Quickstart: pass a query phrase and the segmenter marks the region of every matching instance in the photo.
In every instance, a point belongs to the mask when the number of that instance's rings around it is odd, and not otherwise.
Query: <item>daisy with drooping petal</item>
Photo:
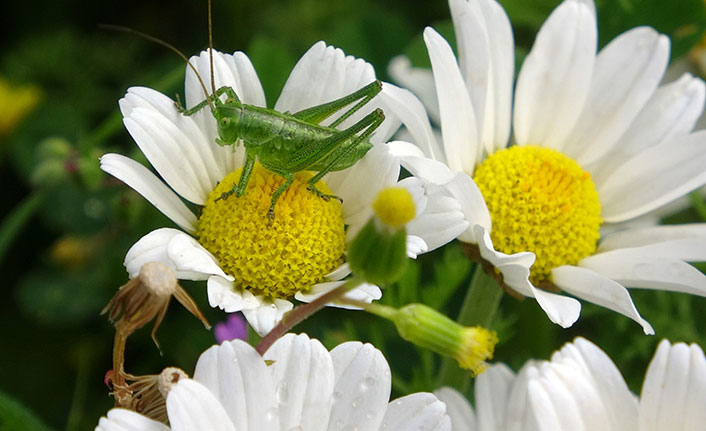
[[[336,431],[340,430],[433,431],[451,431],[451,423],[443,404],[431,393],[416,393],[389,402],[391,383],[390,369],[382,353],[371,345],[358,342],[346,342],[328,352],[318,340],[310,339],[305,335],[288,334],[276,342],[262,358],[249,344],[236,340],[211,347],[199,357],[193,379],[183,379],[159,389],[166,397],[166,409],[172,430],[243,431]],[[112,409],[98,424],[96,431],[161,431],[171,429],[161,423],[126,409]]]
[[[608,233],[613,227],[649,212],[706,183],[706,131],[690,132],[704,107],[705,83],[687,74],[669,84],[659,86],[669,58],[669,39],[650,28],[640,27],[625,32],[597,53],[596,11],[592,0],[564,0],[542,26],[519,73],[513,98],[513,37],[509,21],[502,7],[495,0],[449,0],[458,44],[458,62],[447,42],[430,27],[424,33],[433,71],[412,70],[404,59],[395,61],[390,70],[402,83],[416,88],[423,100],[439,100],[433,110],[440,119],[443,145],[438,146],[419,101],[398,112],[418,146],[400,142],[390,145],[401,158],[403,166],[418,176],[445,185],[461,203],[471,227],[460,237],[479,258],[495,267],[507,289],[535,299],[553,322],[567,328],[579,317],[580,304],[576,299],[554,293],[561,291],[621,313],[638,322],[648,334],[655,332],[637,311],[626,287],[677,291],[706,296],[706,277],[686,262],[706,261],[706,225],[659,226]],[[511,117],[514,145],[510,146]]]
[[[131,277],[135,277],[145,262],[159,261],[174,269],[179,278],[208,281],[209,304],[229,312],[242,311],[250,324],[260,335],[268,332],[293,305],[290,299],[309,301],[340,285],[350,272],[345,262],[346,241],[351,238],[372,214],[371,203],[381,188],[397,183],[400,163],[383,143],[399,125],[399,121],[390,115],[372,137],[373,147],[362,159],[346,170],[330,173],[316,187],[343,199],[343,204],[334,199],[324,200],[307,190],[307,180],[314,175],[310,172],[296,172],[294,183],[278,198],[274,220],[268,219],[267,212],[271,196],[284,179],[256,165],[244,196],[219,199],[238,181],[244,156],[244,149],[216,145],[217,129],[215,120],[208,108],[188,117],[179,113],[171,99],[149,88],[132,87],[120,102],[126,128],[164,182],[136,161],[117,154],[106,154],[101,159],[101,168],[136,190],[184,231],[168,228],[157,229],[140,239],[127,253],[125,265]],[[295,66],[274,108],[282,112],[294,112],[342,97],[375,80],[372,65],[319,42],[312,47]],[[401,183],[416,197],[417,219],[409,225],[409,251],[412,256],[444,244],[468,227],[458,202],[419,180],[412,179]],[[237,52],[232,55],[214,53],[215,87],[231,86],[245,104],[265,106],[265,98],[254,68],[245,54]],[[187,68],[186,85],[186,105],[191,108],[205,98],[194,72]],[[369,302],[382,296],[378,286],[364,284],[346,293],[350,298]],[[205,52],[191,60],[210,89],[209,55]],[[344,128],[383,103],[380,97],[338,126]],[[201,207],[198,215],[194,214],[181,199]]]
[[[693,431],[702,430],[706,421],[706,358],[700,346],[681,343],[672,345],[666,339],[661,342],[648,368],[639,399],[631,393],[615,364],[599,347],[582,338],[578,338],[552,355],[551,361],[528,362],[516,375],[504,364],[493,365],[475,381],[475,411],[460,393],[450,388],[442,388],[434,393],[446,403],[454,431],[469,430],[491,431],[496,430],[510,430],[561,431],[566,430],[645,431],[671,430],[676,431]]]

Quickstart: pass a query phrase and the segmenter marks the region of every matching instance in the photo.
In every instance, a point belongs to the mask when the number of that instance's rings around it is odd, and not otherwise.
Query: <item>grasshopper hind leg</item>
[[[322,192],[316,187],[316,183],[324,177],[328,172],[332,171],[339,161],[345,159],[361,142],[366,141],[385,119],[384,113],[380,109],[376,109],[365,117],[355,124],[333,136],[329,145],[335,146],[345,144],[345,148],[336,157],[329,161],[328,165],[311,178],[308,182],[308,190],[318,196],[327,200],[331,198],[337,199],[342,203],[343,201],[339,196],[327,194]],[[349,139],[349,143],[344,143]]]

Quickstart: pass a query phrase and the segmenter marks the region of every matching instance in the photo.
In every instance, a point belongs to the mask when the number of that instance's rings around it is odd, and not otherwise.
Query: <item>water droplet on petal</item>
[[[289,393],[287,383],[283,380],[278,386],[276,390],[276,398],[278,402],[278,403],[283,404],[287,402],[288,401]]]
[[[269,422],[278,422],[279,420],[279,413],[278,408],[274,407],[269,409],[268,409],[265,414],[266,420]]]

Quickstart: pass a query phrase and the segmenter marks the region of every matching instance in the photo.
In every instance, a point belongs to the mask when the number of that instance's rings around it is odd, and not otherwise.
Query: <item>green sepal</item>
[[[392,230],[387,227],[383,226],[372,217],[354,239],[348,250],[347,259],[354,274],[366,282],[379,285],[384,285],[395,282],[401,277],[407,265],[406,244],[406,232],[404,228]]]

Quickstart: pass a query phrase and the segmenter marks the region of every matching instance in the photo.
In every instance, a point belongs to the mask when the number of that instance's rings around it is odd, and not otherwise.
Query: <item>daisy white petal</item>
[[[408,125],[408,131],[413,137],[423,151],[428,155],[434,158],[442,157],[443,154],[439,147],[423,106],[419,100],[412,93],[405,89],[400,88],[388,83],[384,83],[381,95],[381,101],[387,112],[392,112],[406,124]]]
[[[660,259],[676,259],[694,262],[706,261],[706,237],[700,237],[693,235],[695,229],[687,230],[682,228],[682,233],[683,237],[679,238],[678,237],[648,244],[637,247],[614,250],[603,253],[599,253],[585,259],[596,262],[601,261],[606,261],[611,257],[619,258],[621,257],[636,256],[648,257]],[[686,236],[687,233],[692,235]]]
[[[109,411],[105,417],[100,419],[95,431],[168,431],[170,428],[159,422],[148,418],[130,410],[116,408]]]
[[[419,97],[432,121],[438,124],[440,121],[438,102],[432,74],[430,70],[426,69],[412,67],[411,61],[407,57],[400,55],[392,59],[388,66],[388,72],[395,82],[410,90]],[[421,116],[426,116],[422,111]]]
[[[347,276],[351,273],[350,266],[347,262],[334,269],[331,273],[326,275],[326,279],[332,281],[337,281],[341,280]]]
[[[603,156],[614,147],[656,89],[666,68],[669,57],[669,40],[649,27],[640,27],[624,33],[610,43],[601,51],[596,59],[595,72],[592,79],[590,93],[580,120],[569,138],[563,151],[583,164],[589,164]]]
[[[421,237],[414,235],[408,235],[406,245],[406,253],[409,258],[416,259],[419,255],[428,251],[428,246],[426,242]]]
[[[429,393],[417,393],[397,399],[389,404],[384,418],[382,427],[386,430],[393,431],[405,431],[409,430],[428,431],[451,431],[451,422],[449,418],[446,414],[446,406],[433,395]]]
[[[424,208],[423,212],[407,225],[407,230],[408,234],[417,236],[424,240],[427,247],[427,252],[433,250],[449,242],[457,237],[469,227],[469,222],[466,221],[464,215],[461,211],[458,201],[450,197],[441,195],[431,195],[428,199],[428,203]]]
[[[241,52],[236,52],[232,55],[213,51],[215,87],[217,89],[226,86],[233,88],[242,103],[264,107],[266,102],[263,90],[252,64],[247,56]],[[225,147],[216,144],[217,131],[215,118],[209,108],[205,108],[190,117],[199,125],[206,136],[210,145],[204,150],[212,153],[221,171],[215,171],[211,174],[218,176],[217,181],[243,163],[244,157],[244,151],[235,149],[231,146]],[[186,79],[186,106],[190,108],[204,100],[205,96],[202,88],[191,68],[187,66]],[[190,61],[196,68],[203,79],[209,93],[211,92],[211,71],[208,51],[202,51],[198,57],[194,56]]]
[[[481,429],[476,425],[476,416],[473,409],[463,396],[463,395],[454,389],[449,387],[443,387],[434,391],[434,395],[441,401],[446,404],[446,409],[451,420],[452,430],[477,431]],[[483,375],[490,370],[486,370]]]
[[[266,107],[266,102],[264,92],[261,84],[253,66],[247,55],[239,51],[232,54],[226,54],[213,50],[213,72],[215,80],[215,89],[225,86],[233,88],[240,99],[244,103],[257,106]],[[185,89],[187,107],[192,107],[204,100],[205,96],[196,75],[191,68],[187,66]],[[190,58],[190,62],[195,66],[203,80],[208,92],[212,92],[211,79],[211,71],[209,51],[202,51],[198,57],[194,56]]]
[[[460,171],[473,172],[478,150],[479,140],[478,130],[475,113],[464,82],[450,46],[436,31],[429,27],[424,32],[424,37],[430,56],[439,101],[440,113],[443,120],[441,125],[444,151],[449,167],[454,171]]]
[[[605,405],[616,407],[605,411],[604,415],[609,416],[613,429],[635,429],[638,404],[636,398],[630,391],[622,377],[619,370],[600,348],[585,339],[578,337],[571,343],[567,344],[551,356],[553,362],[574,362],[578,367],[597,388],[600,394],[605,400]]]
[[[667,429],[696,431],[702,429],[706,413],[702,407],[706,399],[706,358],[699,346],[680,343],[672,345],[664,339],[660,344],[648,369],[642,389],[641,399],[637,399],[630,391],[617,368],[602,350],[585,339],[579,338],[552,355],[551,361],[528,361],[516,377],[510,380],[511,391],[506,398],[499,400],[502,407],[498,423],[492,428],[479,427],[480,431],[490,431],[500,429],[513,431],[534,430],[590,430],[594,429],[655,431]],[[480,403],[483,399],[482,394],[476,390],[475,399]]]
[[[269,368],[272,375],[276,398],[279,405],[279,413],[280,429],[287,430],[300,428],[309,431],[326,431],[333,402],[333,393],[334,377],[333,364],[329,353],[318,340],[311,340],[305,335],[287,334],[275,343],[264,355],[264,359],[274,361]]]
[[[176,278],[191,280],[206,280],[212,275],[218,275],[227,279],[232,279],[223,272],[208,251],[204,249],[201,245],[188,235],[175,229],[161,228],[150,232],[135,243],[126,254],[124,265],[131,278],[137,277],[142,266],[148,262],[160,262],[175,270]]]
[[[591,168],[592,177],[599,189],[605,179],[614,171],[620,169],[621,165],[645,149],[685,136],[692,130],[703,110],[706,93],[706,87],[701,79],[685,74],[678,80],[658,88],[620,140],[620,144],[604,157],[598,160]]]
[[[228,313],[257,308],[263,303],[263,296],[254,294],[248,290],[244,289],[237,289],[234,285],[233,281],[219,276],[213,276],[208,278],[207,288],[209,303],[214,308],[218,307]]]
[[[635,249],[623,249],[592,256],[583,260],[580,265],[613,279],[621,283],[631,287],[683,292],[706,297],[706,276],[694,267],[678,259],[656,256],[651,256],[649,246]]]
[[[278,405],[275,395],[275,389],[271,375],[262,358],[251,346],[240,340],[232,340],[210,348],[199,357],[194,374],[194,380],[199,382],[218,398],[219,404],[224,409],[237,430],[278,429]],[[192,428],[196,429],[209,429],[207,428]]]
[[[400,168],[399,161],[391,155],[385,145],[376,145],[360,160],[352,167],[344,171],[330,173],[327,178],[327,182],[337,196],[341,197],[345,203],[343,207],[343,219],[348,226],[347,237],[352,238],[367,221],[372,214],[371,204],[379,191],[385,187],[396,183]],[[375,171],[375,175],[369,174]]]
[[[493,153],[495,149],[503,148],[507,145],[510,129],[510,119],[512,91],[512,81],[514,73],[514,46],[510,21],[502,8],[496,1],[484,0],[480,1],[452,0],[450,4],[459,51],[459,65],[466,83],[480,130],[480,137],[486,152]]]
[[[511,369],[503,364],[493,364],[485,372],[477,377],[475,384],[474,392],[478,394],[476,400],[478,431],[490,431],[499,429],[503,421],[503,417],[510,389],[515,376]],[[453,421],[455,417],[450,415]]]
[[[529,281],[530,269],[536,257],[531,253],[526,252],[509,255],[494,250],[488,231],[477,224],[474,228],[474,233],[479,240],[478,244],[480,249],[481,256],[496,267],[503,274],[503,282],[508,286],[526,296],[534,297],[551,321],[563,327],[570,327],[578,318],[581,306],[579,302],[571,298],[551,293],[537,288]]]
[[[453,174],[447,166],[443,163],[434,159],[426,158],[420,148],[410,143],[402,141],[394,141],[387,144],[391,154],[400,159],[400,164],[411,173],[415,176],[430,182],[441,184],[449,181],[453,178]]]
[[[182,379],[171,388],[166,403],[172,431],[212,430],[210,431],[236,431],[235,427],[229,418],[227,413],[213,394],[201,384],[191,379]]]
[[[606,236],[602,239],[599,248],[599,252],[603,252],[613,250],[625,248],[639,247],[663,242],[672,240],[693,238],[696,239],[706,240],[706,224],[701,223],[697,224],[692,224],[653,226],[642,228],[636,228],[616,232]]]
[[[379,287],[372,284],[364,283],[359,286],[345,293],[342,298],[369,303],[382,297],[382,293]],[[307,292],[299,292],[294,296],[298,301],[309,303],[345,283],[344,281],[329,282],[316,284]],[[361,308],[337,301],[335,301],[327,305],[340,308],[356,310]]]
[[[274,328],[275,325],[281,321],[282,317],[285,313],[293,308],[293,304],[289,301],[283,299],[276,298],[272,299],[263,299],[259,307],[252,309],[244,309],[243,313],[251,326],[259,335],[263,336]]]
[[[347,427],[369,430],[377,430],[383,420],[389,398],[391,383],[389,366],[380,352],[371,345],[357,342],[348,342],[338,346],[331,351],[335,375],[335,382],[333,395],[335,402],[333,406],[328,429],[343,429]]]
[[[100,160],[100,166],[102,170],[119,179],[144,197],[161,212],[184,230],[192,232],[196,229],[197,220],[195,216],[173,191],[169,188],[144,166],[137,162],[124,156],[116,154],[104,154]]]
[[[552,269],[552,281],[564,290],[580,298],[613,310],[634,320],[642,326],[645,334],[652,335],[654,331],[650,324],[639,315],[626,288],[610,278],[586,268],[565,265]]]
[[[706,399],[706,359],[702,350],[696,345],[688,346],[680,342],[672,346],[667,340],[663,340],[660,344],[650,365],[642,388],[640,408],[640,429],[646,431],[654,431],[662,429],[677,429],[687,431],[695,431],[701,429],[706,418],[706,413],[702,407]]]
[[[490,231],[492,224],[487,206],[478,186],[469,176],[464,173],[457,173],[452,180],[443,185],[455,199],[457,199],[465,216],[470,225],[469,229],[458,238],[463,241],[475,243],[481,240],[475,235],[475,226],[479,226],[488,231]]]
[[[515,139],[519,145],[535,144],[561,150],[565,139],[578,119],[588,95],[590,80],[593,71],[597,39],[597,34],[594,15],[586,5],[577,1],[565,1],[553,11],[538,33],[532,50],[528,55],[518,76],[514,115]]]
[[[145,88],[134,87],[129,89],[127,95],[119,102],[124,116],[123,122],[131,135],[151,164],[170,186],[181,196],[193,203],[203,204],[207,195],[216,183],[220,167],[211,151],[209,141],[192,118],[182,115],[174,108],[167,110],[166,105],[173,106],[173,102],[165,96],[153,90]]]
[[[613,223],[639,216],[659,207],[703,185],[706,181],[706,172],[703,168],[706,164],[706,131],[700,131],[679,139],[679,143],[669,142],[647,149],[631,159],[606,179],[599,192],[604,209],[604,220]]]
[[[306,52],[294,67],[275,105],[275,110],[282,112],[288,111],[294,113],[309,107],[328,102],[351,93],[374,80],[375,76],[372,67],[361,60],[356,63],[351,56],[349,61],[341,50],[327,45],[320,40]]]

